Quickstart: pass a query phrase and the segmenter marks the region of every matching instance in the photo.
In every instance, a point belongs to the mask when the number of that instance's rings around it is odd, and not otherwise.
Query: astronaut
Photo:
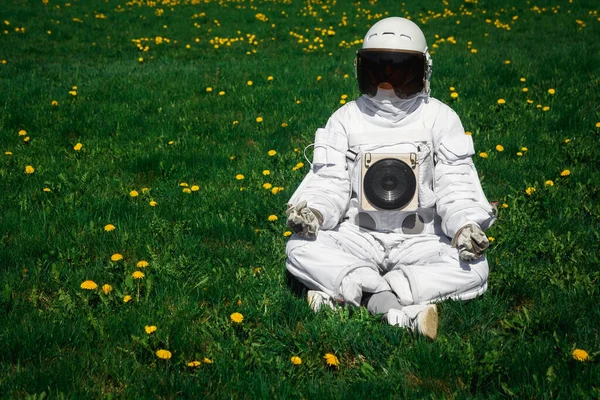
[[[287,245],[287,270],[309,289],[307,295],[310,306],[316,311],[323,305],[347,304],[366,307],[372,314],[379,314],[391,325],[407,328],[433,340],[437,337],[438,315],[435,303],[447,299],[471,300],[487,290],[488,264],[482,253],[490,246],[484,232],[495,220],[495,211],[484,195],[472,158],[474,151],[472,137],[466,134],[458,116],[450,107],[430,96],[430,81],[432,62],[423,33],[415,23],[401,17],[391,17],[379,21],[370,28],[355,59],[355,71],[362,96],[335,111],[324,128],[316,130],[312,168],[288,201],[287,224],[294,232]]]

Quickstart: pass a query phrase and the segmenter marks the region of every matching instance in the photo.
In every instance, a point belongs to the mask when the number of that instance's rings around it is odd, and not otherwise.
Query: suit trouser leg
[[[403,305],[432,303],[449,298],[453,299],[468,300],[483,294],[487,288],[487,280],[489,269],[487,261],[484,257],[469,263],[460,260],[457,249],[452,247],[448,239],[432,235],[408,239],[390,253],[390,259],[394,268],[384,276]]]
[[[391,289],[388,284],[382,276],[380,266],[384,259],[384,253],[379,243],[368,234],[359,230],[356,226],[348,224],[343,224],[332,230],[320,231],[316,239],[310,240],[294,235],[290,239],[286,247],[287,259],[286,267],[290,273],[310,289],[319,290],[338,300],[349,302],[358,306],[363,292],[375,293]]]

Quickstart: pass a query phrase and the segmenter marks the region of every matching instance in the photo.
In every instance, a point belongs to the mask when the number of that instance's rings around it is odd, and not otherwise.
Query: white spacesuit
[[[434,339],[437,333],[437,311],[433,303],[449,298],[467,300],[483,294],[487,288],[488,264],[482,254],[489,244],[484,232],[494,222],[494,211],[484,195],[471,157],[474,153],[472,138],[466,135],[459,118],[451,108],[430,96],[429,83],[432,65],[424,35],[416,24],[403,18],[393,17],[378,21],[366,34],[362,49],[357,52],[356,73],[362,96],[338,109],[330,118],[325,127],[316,131],[312,168],[288,202],[288,225],[295,231],[286,248],[288,271],[309,288],[309,301],[315,310],[325,303],[343,302],[358,306],[365,303],[371,312],[382,314],[390,324],[407,327]]]

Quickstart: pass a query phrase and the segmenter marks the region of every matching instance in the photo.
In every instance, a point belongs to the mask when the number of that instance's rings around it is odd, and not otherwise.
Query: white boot
[[[307,300],[309,305],[314,312],[318,312],[324,304],[332,309],[336,307],[331,297],[324,292],[315,290],[309,290],[307,293]]]
[[[435,304],[429,305],[415,305],[403,307],[402,309],[390,309],[387,314],[387,320],[390,325],[404,327],[416,332],[432,340],[435,340],[437,336],[438,320],[437,308]]]

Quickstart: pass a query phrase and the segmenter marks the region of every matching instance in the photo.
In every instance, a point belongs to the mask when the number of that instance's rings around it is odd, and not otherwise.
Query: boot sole
[[[419,326],[421,334],[426,337],[432,340],[435,340],[437,336],[438,326],[438,319],[437,306],[433,305],[422,312],[421,320]]]

